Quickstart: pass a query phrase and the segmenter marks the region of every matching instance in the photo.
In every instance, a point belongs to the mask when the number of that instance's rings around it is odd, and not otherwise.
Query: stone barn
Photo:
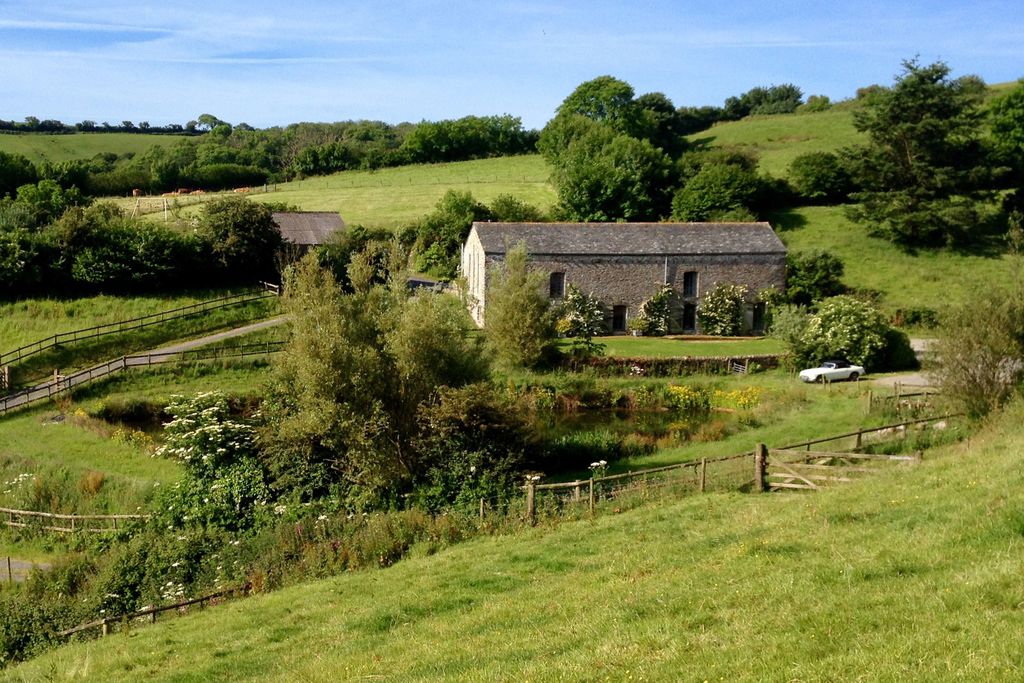
[[[345,224],[337,212],[311,212],[272,212],[272,219],[277,226],[284,240],[296,246],[301,255],[305,253],[312,247],[323,244],[333,232],[344,230]]]
[[[547,274],[545,292],[555,301],[562,300],[570,285],[597,298],[605,308],[608,327],[614,332],[626,332],[628,321],[638,315],[642,304],[667,284],[677,292],[673,327],[687,333],[700,333],[697,315],[702,296],[719,284],[745,285],[748,289],[747,328],[754,332],[764,330],[764,305],[757,302],[759,293],[769,287],[784,288],[786,248],[768,223],[505,223],[475,222],[461,254],[461,274],[465,281],[471,314],[478,325],[485,325],[488,284],[504,260],[506,250],[521,242],[525,244],[531,267]]]

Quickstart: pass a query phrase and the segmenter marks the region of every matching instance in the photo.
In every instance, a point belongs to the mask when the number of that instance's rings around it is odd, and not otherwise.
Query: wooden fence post
[[[479,516],[481,523],[484,519],[485,515],[485,499],[480,497],[479,506]]]
[[[13,585],[12,561],[10,556],[8,555],[7,560],[8,585]]]
[[[536,487],[535,481],[531,480],[527,482],[526,511],[527,521],[531,524],[535,524],[535,515],[536,511],[535,506],[535,499]]]
[[[593,517],[595,510],[595,500],[594,479],[592,476],[589,481],[589,507],[590,513]]]
[[[8,390],[10,386],[10,367],[6,365],[1,367],[0,368],[0,389]]]
[[[102,636],[106,637],[109,633],[109,624],[106,618],[102,622]]]
[[[855,449],[860,449],[862,446],[862,431],[858,430],[856,436]]]
[[[768,450],[766,445],[762,443],[758,443],[755,448],[754,455],[754,487],[756,492],[762,493],[766,490],[765,481],[766,470],[767,466]]]
[[[702,458],[699,473],[699,491],[703,494],[706,490],[706,484],[707,462],[707,458]]]

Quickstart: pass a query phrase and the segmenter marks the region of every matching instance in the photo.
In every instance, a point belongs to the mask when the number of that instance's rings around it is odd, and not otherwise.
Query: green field
[[[128,153],[141,154],[155,146],[170,146],[181,140],[184,136],[120,133],[81,133],[63,134],[9,133],[0,135],[0,151],[22,155],[35,163],[46,161],[54,163],[78,159],[90,159],[99,153],[113,153],[119,155]]]
[[[853,128],[852,110],[848,107],[835,107],[824,112],[775,115],[750,117],[737,121],[719,123],[708,130],[687,136],[692,142],[718,147],[732,147],[755,154],[759,158],[761,170],[777,177],[786,177],[790,163],[799,155],[810,152],[825,151],[833,152],[843,147],[864,141],[864,137]]]
[[[64,647],[6,672],[11,681],[75,680],[274,681],[378,680],[665,680],[1020,680],[1024,670],[1021,574],[1024,570],[1024,478],[1017,455],[1024,446],[1024,412],[1019,405],[970,443],[929,450],[922,466],[899,468],[819,494],[697,494],[594,519],[470,541],[427,557],[424,553],[384,570],[352,573],[294,587],[104,639]]]
[[[548,182],[549,170],[540,154],[527,155],[440,164],[414,165],[368,171],[349,171],[268,186],[268,193],[252,193],[251,198],[257,201],[290,204],[307,211],[337,211],[349,225],[361,224],[367,226],[393,228],[407,226],[432,211],[440,198],[449,190],[470,191],[478,201],[489,203],[502,194],[509,194],[546,211],[556,202],[555,191]],[[180,218],[195,215],[202,203],[214,195],[181,198]],[[162,198],[142,198],[141,205],[151,220],[163,221]],[[135,199],[115,198],[116,202],[129,211],[135,206]]]
[[[620,335],[593,338],[595,342],[605,346],[604,354],[609,356],[658,358],[694,356],[738,356],[771,354],[784,352],[784,345],[777,340],[765,338],[705,339],[696,340],[676,337],[636,337]],[[561,341],[561,346],[565,347],[571,345],[571,339]]]
[[[865,226],[850,221],[844,216],[842,207],[802,207],[769,217],[786,246],[793,251],[821,249],[831,252],[843,261],[845,268],[844,283],[853,288],[876,290],[882,294],[879,304],[883,310],[891,312],[898,308],[927,307],[940,310],[967,300],[974,291],[1009,277],[1012,267],[1011,259],[1003,253],[991,256],[959,253],[947,250],[923,250],[910,254],[882,239],[868,236]]]

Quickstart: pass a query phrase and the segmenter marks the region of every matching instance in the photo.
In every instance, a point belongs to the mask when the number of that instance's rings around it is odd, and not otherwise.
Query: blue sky
[[[857,87],[874,83],[890,84],[902,60],[917,55],[926,63],[942,58],[958,75],[974,73],[993,83],[1024,77],[1024,5],[1019,0],[808,2],[696,1],[568,2],[514,1],[337,2],[193,1],[160,2],[0,0],[0,118],[20,120],[29,115],[66,121],[183,123],[203,113],[260,127],[303,121],[374,119],[394,122],[506,113],[520,116],[528,127],[542,127],[565,96],[580,82],[607,73],[630,82],[638,93],[663,91],[677,106],[715,104],[755,86],[793,82],[806,92],[838,99],[852,96]]]

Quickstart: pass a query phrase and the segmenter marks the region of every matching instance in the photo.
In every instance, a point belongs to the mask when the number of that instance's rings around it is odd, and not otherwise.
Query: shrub
[[[743,216],[751,215],[749,209],[759,191],[759,181],[755,171],[733,164],[711,163],[703,166],[675,195],[672,201],[672,218],[676,220],[689,221],[721,220],[728,213],[743,210],[747,212]]]
[[[711,407],[711,397],[705,389],[682,385],[673,385],[668,387],[668,396],[667,401],[670,408],[675,411],[693,415],[707,413]]]
[[[808,361],[814,362],[833,357],[844,357],[855,363],[870,367],[876,366],[886,345],[886,334],[889,326],[880,312],[868,303],[847,295],[841,295],[825,300],[820,306],[818,312],[810,317],[802,336],[803,347],[801,355]]]
[[[741,333],[744,323],[744,301],[748,290],[745,286],[737,285],[720,284],[703,296],[697,315],[701,330],[705,334],[717,336],[734,336]]]
[[[838,156],[830,152],[810,152],[796,156],[789,168],[788,177],[791,186],[801,198],[810,202],[831,204],[845,202],[855,187],[849,173]]]
[[[507,250],[504,266],[497,274],[496,281],[489,289],[485,325],[485,338],[498,363],[506,367],[531,367],[539,364],[554,344],[554,323],[549,300],[541,291],[545,278],[542,274],[528,269],[525,245],[521,244]]]
[[[581,337],[587,339],[599,335],[605,331],[604,312],[600,303],[593,295],[584,294],[574,285],[569,285],[568,290],[564,298],[559,311],[559,331],[571,337]]]
[[[844,273],[844,265],[839,258],[823,250],[812,250],[805,252],[790,252],[786,258],[786,282],[785,297],[790,303],[800,306],[809,306],[823,299],[846,293],[846,288],[841,279]]]
[[[670,285],[664,285],[662,289],[642,304],[640,308],[640,316],[645,322],[641,331],[645,334],[659,336],[670,333],[672,320],[671,311],[676,292]]]

